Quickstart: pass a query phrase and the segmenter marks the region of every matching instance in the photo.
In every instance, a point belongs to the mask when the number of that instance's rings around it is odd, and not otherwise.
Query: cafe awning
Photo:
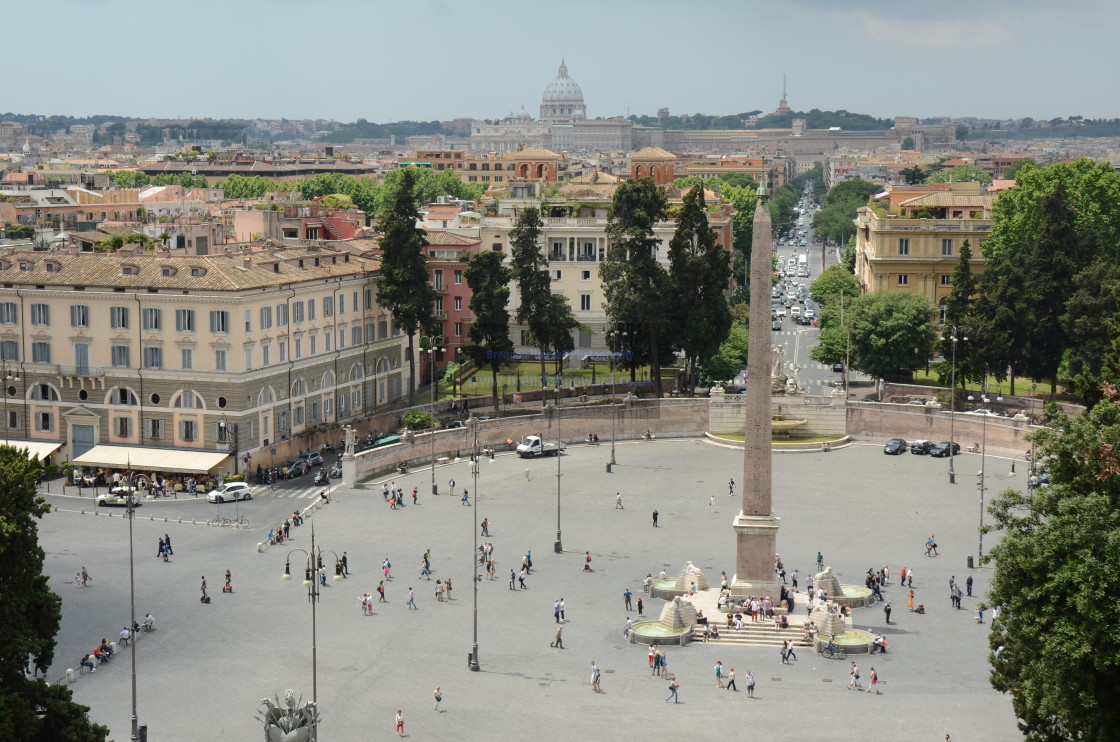
[[[30,457],[36,457],[40,460],[45,460],[47,456],[55,452],[62,446],[62,442],[36,441],[28,441],[24,440],[8,439],[3,442],[3,445],[9,445],[21,450],[25,448],[29,450]]]
[[[84,467],[103,467],[121,469],[131,469],[135,471],[163,473],[209,473],[229,457],[229,453],[208,451],[129,446],[98,445],[71,461],[74,465]]]

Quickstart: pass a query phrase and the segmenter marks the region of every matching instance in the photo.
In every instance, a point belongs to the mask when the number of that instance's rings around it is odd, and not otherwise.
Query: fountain
[[[819,630],[815,642],[815,650],[820,652],[823,646],[827,646],[829,638],[846,652],[852,654],[869,653],[871,645],[875,637],[870,632],[849,628],[840,612],[840,604],[833,600],[829,600],[822,604],[818,603],[810,613],[809,621],[814,622]]]
[[[692,628],[696,623],[696,610],[689,597],[678,595],[664,605],[659,621],[638,622],[632,626],[628,641],[632,643],[657,644],[675,644],[684,645],[691,641]]]
[[[841,585],[829,566],[824,571],[817,573],[814,578],[814,585],[824,589],[828,598],[829,602],[835,602],[841,605],[845,605],[851,608],[871,605],[874,601],[873,594],[870,589],[862,586],[846,585]]]
[[[707,590],[709,585],[703,572],[688,561],[677,577],[654,580],[650,590],[651,597],[660,598],[668,600],[676,596],[687,595],[691,594],[691,587],[694,582],[698,590]]]

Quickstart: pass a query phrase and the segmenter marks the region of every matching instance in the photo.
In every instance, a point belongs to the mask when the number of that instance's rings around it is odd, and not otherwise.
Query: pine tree
[[[513,276],[512,270],[503,264],[505,254],[495,251],[482,251],[472,256],[465,271],[465,277],[472,293],[469,305],[475,317],[467,334],[473,344],[465,347],[464,351],[478,367],[489,366],[493,374],[493,386],[492,390],[495,406],[500,407],[497,378],[498,372],[508,358],[514,347],[509,335],[510,316],[508,306],[510,293],[509,284]]]

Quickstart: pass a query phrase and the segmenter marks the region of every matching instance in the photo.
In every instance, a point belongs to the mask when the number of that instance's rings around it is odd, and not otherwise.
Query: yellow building
[[[946,301],[952,289],[952,276],[963,242],[969,241],[973,257],[971,264],[973,274],[981,274],[986,266],[980,248],[991,232],[993,196],[979,193],[978,183],[951,184],[952,190],[932,191],[900,201],[887,198],[892,194],[885,194],[872,205],[858,208],[856,220],[856,276],[864,291],[890,290],[921,294],[940,308],[939,320],[944,323]]]

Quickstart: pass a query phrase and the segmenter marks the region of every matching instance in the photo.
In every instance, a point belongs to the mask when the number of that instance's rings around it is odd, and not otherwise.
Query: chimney
[[[247,269],[251,268],[252,264],[251,256],[245,255],[243,258],[243,267]]]

